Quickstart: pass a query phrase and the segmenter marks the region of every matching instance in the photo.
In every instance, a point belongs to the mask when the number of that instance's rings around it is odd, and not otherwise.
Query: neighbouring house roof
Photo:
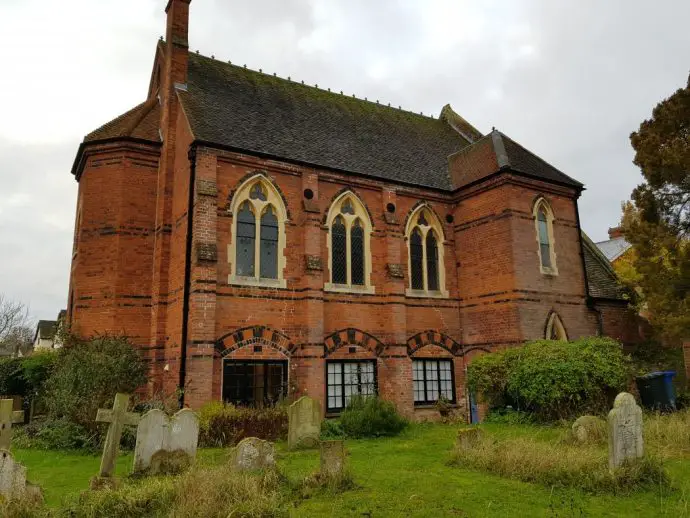
[[[53,339],[55,335],[57,330],[57,326],[58,322],[50,320],[39,320],[35,336],[34,341],[38,338],[43,339]]]
[[[160,140],[159,128],[160,122],[160,105],[157,98],[154,97],[142,103],[90,133],[83,139],[86,143],[121,137],[128,137],[137,138],[159,142]]]
[[[626,241],[624,237],[618,237],[616,238],[596,243],[596,245],[606,258],[611,262],[615,261],[617,259],[633,246]]]
[[[626,300],[625,294],[627,292],[618,279],[616,274],[608,260],[586,234],[582,231],[584,257],[589,291],[590,296],[598,298]]]

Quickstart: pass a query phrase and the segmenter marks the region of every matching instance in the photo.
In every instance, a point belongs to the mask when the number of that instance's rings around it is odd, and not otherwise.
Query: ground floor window
[[[455,403],[455,397],[453,369],[453,364],[452,360],[421,359],[423,360],[413,360],[413,380],[414,402],[417,405],[432,404],[439,400],[440,396],[449,401]]]
[[[246,361],[224,360],[223,375],[223,400],[238,405],[252,406],[263,405],[273,405],[287,394],[287,361]]]
[[[376,391],[375,384],[375,361],[354,361],[332,362],[327,362],[327,411],[339,411],[345,408],[353,396],[358,395],[375,395]]]

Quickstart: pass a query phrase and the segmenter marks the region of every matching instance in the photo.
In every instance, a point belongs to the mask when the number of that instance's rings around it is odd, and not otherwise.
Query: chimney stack
[[[617,227],[609,228],[608,231],[609,237],[611,240],[614,239],[624,237],[623,231],[622,227],[618,226]]]
[[[186,84],[187,80],[188,52],[189,7],[191,0],[169,0],[165,11],[167,15],[166,40],[166,58],[169,82],[168,87],[170,92],[178,84]]]

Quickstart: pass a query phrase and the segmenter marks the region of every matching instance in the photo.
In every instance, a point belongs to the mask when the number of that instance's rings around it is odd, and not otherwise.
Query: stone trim
[[[289,358],[295,349],[295,345],[291,341],[288,336],[279,331],[273,329],[266,326],[257,325],[238,329],[225,335],[217,340],[215,344],[215,350],[219,353],[221,357],[225,357],[234,351],[247,345],[254,344],[266,345],[277,350]]]
[[[455,356],[464,356],[466,351],[463,350],[463,346],[448,336],[439,332],[432,330],[427,330],[416,334],[407,340],[407,351],[409,356],[413,356],[418,350],[428,345],[436,345],[446,350]]]
[[[385,349],[385,345],[379,340],[365,331],[353,328],[347,328],[335,332],[328,336],[324,340],[324,357],[328,357],[338,349],[342,347],[352,345],[359,346],[368,350],[378,357]]]

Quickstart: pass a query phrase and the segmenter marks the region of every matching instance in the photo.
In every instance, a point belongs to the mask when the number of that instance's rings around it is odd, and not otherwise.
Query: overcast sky
[[[579,204],[583,228],[594,240],[605,240],[607,228],[620,220],[620,205],[642,178],[633,164],[629,136],[658,102],[686,83],[690,66],[689,0],[504,0],[194,0],[191,5],[190,49],[295,79],[437,116],[446,102],[484,133],[496,127],[587,186]],[[77,184],[69,172],[82,136],[146,99],[156,40],[164,33],[166,0],[0,0],[0,292],[29,304],[34,318],[53,319],[66,303]]]

